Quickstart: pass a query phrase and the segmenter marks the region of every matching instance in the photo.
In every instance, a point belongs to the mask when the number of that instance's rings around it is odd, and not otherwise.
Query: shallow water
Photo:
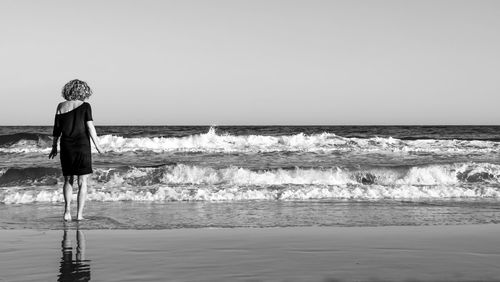
[[[81,229],[168,229],[191,228],[224,228],[247,227],[258,228],[269,227],[314,226],[381,226],[481,224],[500,223],[500,207],[497,201],[417,201],[385,201],[278,201],[196,202],[168,202],[164,203],[146,202],[88,202],[84,221],[66,223],[62,221],[63,204],[37,203],[18,205],[0,205],[0,225],[2,229],[62,229],[66,227],[77,227]]]

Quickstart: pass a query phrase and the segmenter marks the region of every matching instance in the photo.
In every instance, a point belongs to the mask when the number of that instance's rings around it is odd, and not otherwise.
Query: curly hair
[[[65,85],[62,90],[62,97],[68,101],[73,100],[79,100],[84,101],[84,100],[89,98],[93,93],[91,89],[87,84],[86,82],[76,79],[74,79],[65,84]]]

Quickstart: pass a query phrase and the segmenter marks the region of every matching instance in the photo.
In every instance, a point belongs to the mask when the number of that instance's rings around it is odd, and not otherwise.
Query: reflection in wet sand
[[[85,238],[82,230],[76,230],[76,240],[77,238],[76,253],[75,260],[73,260],[73,251],[72,242],[68,235],[69,231],[68,229],[65,229],[63,234],[62,247],[62,255],[60,267],[60,272],[57,281],[90,281],[90,260],[85,260]]]

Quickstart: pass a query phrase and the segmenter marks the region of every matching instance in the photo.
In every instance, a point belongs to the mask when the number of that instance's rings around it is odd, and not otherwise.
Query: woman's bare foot
[[[84,220],[83,216],[79,215],[77,215],[77,219],[75,220],[80,221]]]
[[[64,215],[64,220],[67,221],[72,221],[72,218],[70,213],[68,212],[67,211]]]

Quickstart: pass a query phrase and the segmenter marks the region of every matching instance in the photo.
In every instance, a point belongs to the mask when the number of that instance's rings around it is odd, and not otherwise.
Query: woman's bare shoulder
[[[57,107],[56,113],[58,114],[62,114],[71,111],[80,106],[86,102],[79,101],[79,103],[74,101],[64,101],[60,103],[59,103]]]
[[[58,104],[56,110],[56,114],[59,114],[60,112],[60,108],[61,110],[62,104],[65,102],[62,102]]]

